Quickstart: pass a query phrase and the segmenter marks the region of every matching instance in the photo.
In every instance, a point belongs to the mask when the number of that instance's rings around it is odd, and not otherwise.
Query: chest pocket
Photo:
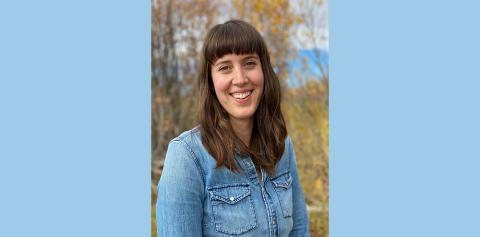
[[[249,185],[241,183],[242,184],[228,184],[216,186],[208,188],[210,195],[210,200],[212,204],[215,228],[216,231],[233,235],[240,235],[256,227],[257,223]]]
[[[272,182],[276,193],[278,197],[283,214],[284,217],[291,217],[292,215],[293,202],[292,201],[292,180],[293,180],[291,175],[289,171],[285,173],[280,175],[271,180],[273,181]]]

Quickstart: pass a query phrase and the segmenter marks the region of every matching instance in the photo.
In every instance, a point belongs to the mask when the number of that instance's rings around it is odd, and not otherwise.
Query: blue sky
[[[324,68],[328,69],[329,63],[329,54],[327,49],[300,49],[297,53],[296,58],[295,58],[289,62],[290,75],[288,77],[287,82],[289,86],[298,86],[298,82],[296,77],[295,72],[310,74],[317,78],[321,78],[321,72],[317,65],[316,66],[314,62],[315,58],[314,54],[314,50],[318,50],[320,53],[320,60]],[[304,57],[307,60],[308,68],[303,68],[303,64],[302,61]]]

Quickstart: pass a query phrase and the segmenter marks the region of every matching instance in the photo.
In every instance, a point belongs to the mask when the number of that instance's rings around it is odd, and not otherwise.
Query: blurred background
[[[152,204],[152,237],[156,237],[155,217],[156,187],[162,171],[164,159],[168,142],[180,133],[197,125],[195,91],[197,72],[201,49],[206,32],[214,25],[233,19],[242,19],[252,24],[261,34],[266,42],[275,71],[279,77],[283,92],[282,110],[287,124],[287,130],[293,141],[297,159],[300,179],[305,195],[309,216],[311,236],[328,237],[328,123],[328,90],[329,82],[328,59],[328,0],[266,0],[262,1],[232,0],[152,0],[151,58],[152,72],[151,84],[152,96]]]

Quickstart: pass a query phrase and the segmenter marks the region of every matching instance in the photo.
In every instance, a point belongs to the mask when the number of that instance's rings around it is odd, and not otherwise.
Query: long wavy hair
[[[202,142],[204,146],[217,162],[217,167],[224,166],[234,172],[238,171],[235,159],[235,153],[242,155],[249,155],[257,168],[264,168],[270,175],[274,176],[275,165],[283,154],[287,132],[283,115],[281,111],[281,90],[279,81],[272,67],[266,44],[260,34],[252,25],[240,20],[230,20],[223,24],[219,24],[210,29],[204,41],[199,78],[199,97],[200,105],[199,116]],[[211,67],[217,59],[229,54],[255,54],[259,56],[264,76],[264,86],[259,105],[253,116],[253,128],[249,147],[236,136],[229,120],[229,114],[221,105],[216,95],[211,75]]]

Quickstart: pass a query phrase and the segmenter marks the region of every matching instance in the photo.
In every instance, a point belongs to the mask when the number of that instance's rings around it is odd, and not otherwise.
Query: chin
[[[254,112],[250,111],[243,111],[241,112],[239,111],[235,113],[230,114],[232,115],[230,116],[236,119],[249,119],[253,118]]]

